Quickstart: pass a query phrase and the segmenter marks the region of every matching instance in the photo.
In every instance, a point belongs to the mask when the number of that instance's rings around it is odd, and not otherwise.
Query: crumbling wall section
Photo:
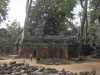
[[[59,45],[55,44],[57,45],[43,45],[39,50],[39,46],[37,49],[37,57],[46,58],[55,58],[68,59],[69,58],[68,55],[68,45],[61,45],[57,44]]]

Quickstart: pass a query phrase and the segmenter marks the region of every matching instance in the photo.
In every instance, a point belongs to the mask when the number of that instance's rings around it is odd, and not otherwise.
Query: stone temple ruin
[[[68,30],[63,31],[58,35],[55,36],[51,35],[53,36],[49,35],[44,35],[43,28],[43,26],[39,25],[38,25],[35,30],[35,32],[34,36],[25,37],[24,41],[23,39],[22,49],[21,56],[24,56],[29,57],[30,53],[34,54],[33,55],[33,57],[49,58],[58,58],[67,60],[78,56],[78,44],[75,37],[74,36],[76,35],[77,31],[75,29],[71,31],[66,31]],[[15,44],[14,44],[16,39],[17,39],[16,37],[12,37],[8,32],[7,30],[2,28],[1,30],[0,28],[0,53],[3,54],[3,53],[8,54],[14,54],[14,48]],[[86,55],[90,54],[91,53],[91,49],[90,46],[86,45],[83,45],[83,54]],[[16,53],[18,52],[17,50]]]

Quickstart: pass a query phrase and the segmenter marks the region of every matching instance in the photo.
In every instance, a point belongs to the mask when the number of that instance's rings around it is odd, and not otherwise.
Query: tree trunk
[[[86,15],[86,22],[85,29],[86,27],[85,32],[85,37],[84,44],[87,44],[88,39],[87,41],[87,34],[88,24],[87,13]]]
[[[100,18],[98,18],[98,22],[99,28],[99,40],[100,38]]]
[[[86,19],[87,8],[87,4],[88,0],[85,0],[84,8],[83,13],[83,15],[81,23],[80,35],[79,42],[79,49],[80,53],[79,56],[83,55],[82,54],[82,39],[84,26]]]
[[[24,26],[23,30],[21,34],[17,39],[15,43],[14,51],[16,51],[17,48],[18,50],[18,55],[20,55],[22,50],[22,45],[24,37],[28,35],[28,27],[29,17],[29,13],[31,8],[32,0],[27,0],[26,5],[26,15],[25,19]],[[16,43],[17,45],[18,43],[18,49],[17,47]]]
[[[29,16],[30,11],[32,2],[32,0],[28,1],[30,0],[27,0],[26,7],[26,16],[24,24],[24,30],[25,36],[28,36],[28,28]]]

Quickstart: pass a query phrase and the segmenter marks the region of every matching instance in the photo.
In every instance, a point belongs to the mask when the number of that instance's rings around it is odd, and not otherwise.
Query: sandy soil
[[[34,65],[46,67],[44,68],[54,68],[60,71],[63,69],[65,69],[67,71],[75,72],[80,73],[78,72],[91,71],[94,67],[96,70],[97,74],[100,74],[100,59],[92,58],[87,58],[87,61],[86,61],[82,63],[73,63],[65,65],[50,65],[38,64],[35,58],[34,57],[32,61],[29,60],[31,59],[27,59],[26,62],[26,64]],[[11,61],[16,61],[18,63],[22,63],[23,62],[22,59],[9,59],[5,60],[0,60],[0,64],[2,62],[6,62],[7,63]]]

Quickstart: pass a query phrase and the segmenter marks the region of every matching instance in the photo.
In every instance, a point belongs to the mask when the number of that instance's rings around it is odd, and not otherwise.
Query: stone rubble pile
[[[58,58],[47,58],[43,59],[41,58],[39,62],[40,64],[53,65],[59,65],[68,64],[70,63],[66,61]]]
[[[82,62],[86,60],[86,57],[82,56],[78,56],[78,58],[72,58],[72,60],[74,60],[76,62]]]
[[[94,68],[91,72],[80,72],[80,74],[74,73],[69,71],[65,71],[64,69],[61,71],[59,71],[53,68],[49,68],[45,69],[45,67],[39,66],[29,66],[29,64],[18,63],[14,62],[10,62],[9,64],[3,63],[4,64],[0,64],[0,75],[96,75],[96,72]]]

